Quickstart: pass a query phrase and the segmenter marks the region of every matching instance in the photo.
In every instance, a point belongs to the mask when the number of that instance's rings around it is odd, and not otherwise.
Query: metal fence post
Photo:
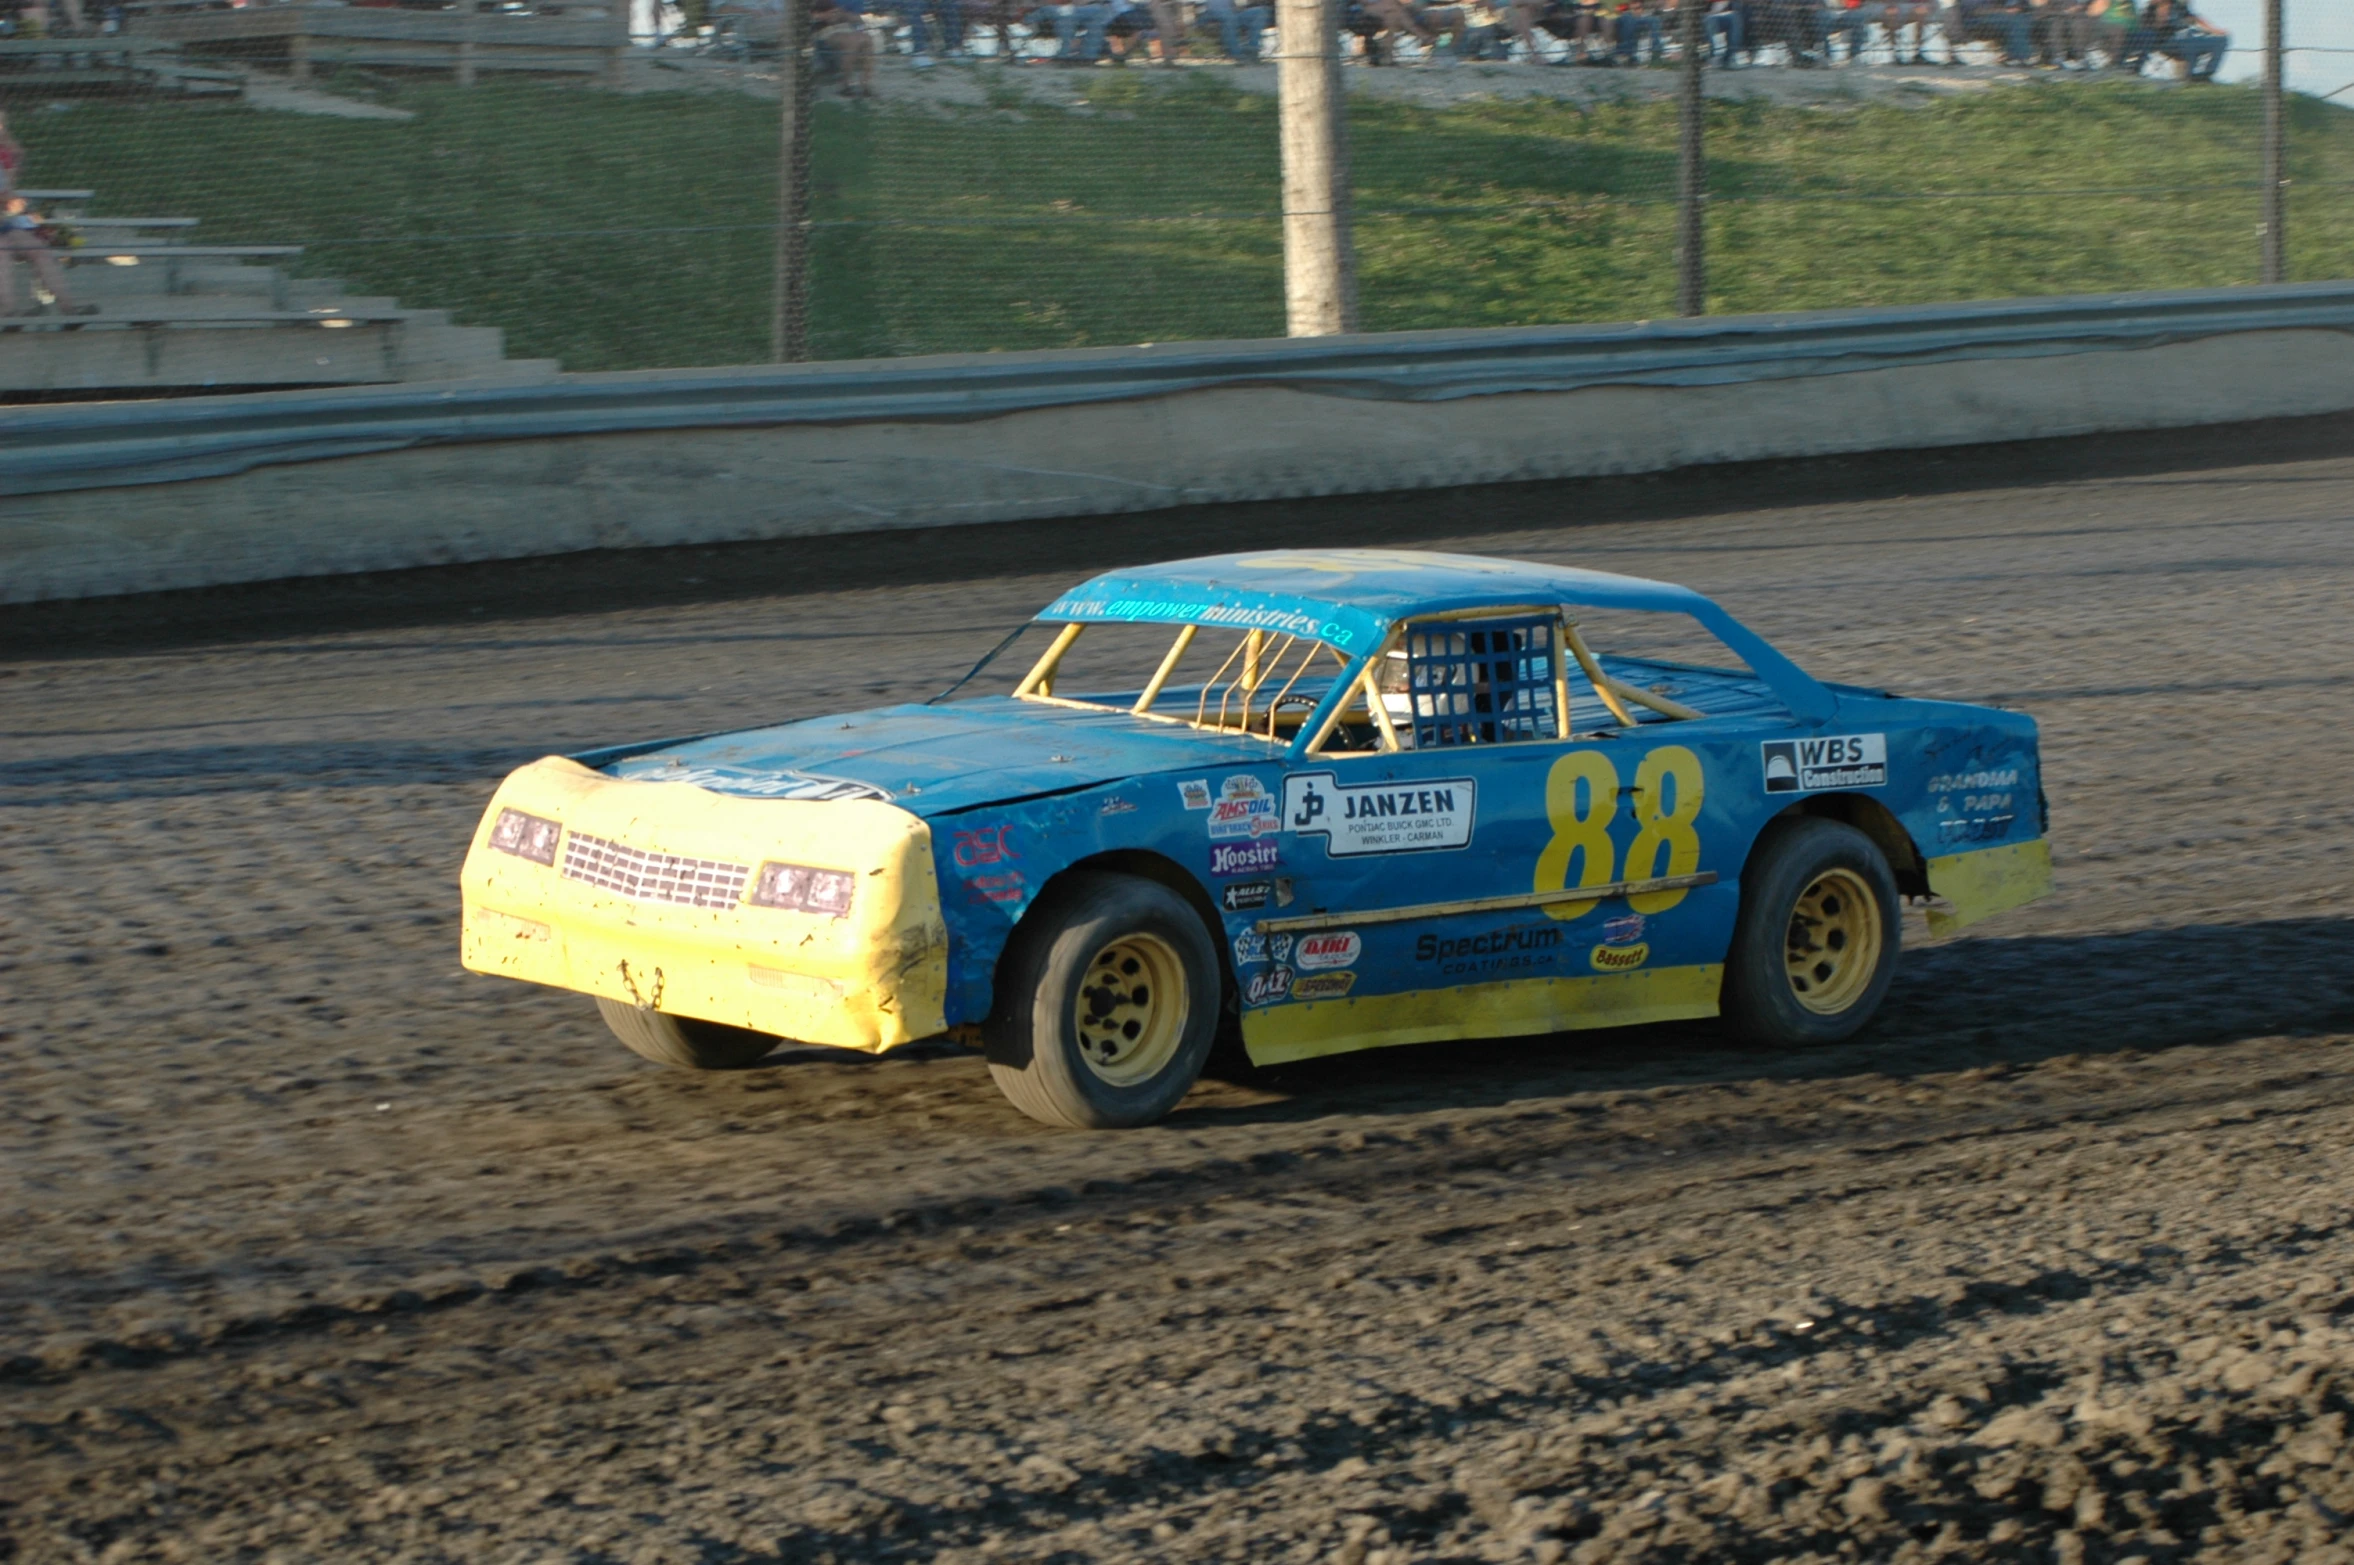
[[[1279,106],[1287,333],[1292,336],[1316,336],[1356,330],[1357,312],[1344,95],[1338,50],[1338,6],[1335,0],[1278,0]]]
[[[1680,150],[1678,223],[1676,245],[1677,313],[1690,318],[1706,312],[1704,96],[1703,59],[1706,52],[1705,0],[1682,0],[1682,58],[1679,96]]]
[[[2263,81],[2264,116],[2263,179],[2263,238],[2261,278],[2264,283],[2285,282],[2287,275],[2285,240],[2286,132],[2283,72],[2284,0],[2266,0]]]
[[[809,43],[810,0],[787,0],[782,12],[779,44],[780,134],[772,311],[772,357],[775,362],[799,362],[808,359],[807,303],[808,239],[808,169],[812,88]]]

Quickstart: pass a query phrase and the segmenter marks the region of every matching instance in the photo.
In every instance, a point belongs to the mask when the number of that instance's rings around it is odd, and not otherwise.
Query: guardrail
[[[0,410],[0,496],[229,476],[255,468],[430,446],[609,434],[775,426],[954,421],[1226,389],[1279,388],[1341,398],[1411,403],[1613,386],[1692,387],[1844,374],[1947,362],[2119,351],[2264,331],[2354,332],[2354,282],[1618,324],[1431,332],[716,369],[575,375],[522,384],[428,385]]]
[[[1426,333],[378,387],[0,409],[0,603],[607,549],[717,543],[1670,469],[1737,461],[1954,446],[2354,411],[2354,283],[1618,325]]]

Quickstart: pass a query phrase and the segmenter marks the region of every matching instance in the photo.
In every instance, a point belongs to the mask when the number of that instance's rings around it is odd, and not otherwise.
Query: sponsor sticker
[[[1212,796],[1206,779],[1179,781],[1177,785],[1183,807],[1189,811],[1207,810],[1211,807]]]
[[[1933,775],[1927,782],[1927,791],[1937,793],[2018,787],[2022,775],[2017,767],[1989,769]]]
[[[1357,975],[1352,971],[1306,974],[1296,977],[1291,987],[1290,998],[1295,1001],[1308,1001],[1340,998],[1349,994]]]
[[[1887,785],[1885,737],[1882,733],[1761,742],[1764,790],[1769,794],[1795,793],[1844,788],[1875,788]]]
[[[1111,816],[1135,812],[1138,807],[1135,801],[1126,798],[1115,797],[1104,800],[1099,812],[1102,816]]]
[[[1603,926],[1603,944],[1617,946],[1630,945],[1640,941],[1647,926],[1647,918],[1641,914],[1630,914],[1606,920]]]
[[[1306,934],[1299,937],[1295,949],[1294,964],[1303,971],[1338,969],[1352,966],[1362,953],[1361,937],[1355,931],[1331,931]]]
[[[1624,971],[1640,967],[1649,957],[1650,949],[1647,943],[1637,943],[1632,945],[1617,946],[1605,944],[1595,946],[1590,953],[1590,961],[1593,968],[1600,972]]]
[[[1221,905],[1228,912],[1248,911],[1265,907],[1274,890],[1274,884],[1266,879],[1231,883],[1221,888]]]
[[[1291,992],[1295,976],[1290,966],[1276,965],[1263,972],[1253,974],[1243,982],[1244,1003],[1251,1005],[1264,1005],[1285,999]]]
[[[1229,876],[1258,873],[1278,867],[1282,863],[1278,843],[1273,840],[1255,840],[1250,842],[1213,844],[1210,855],[1210,871],[1215,876]]]
[[[1239,774],[1224,779],[1218,798],[1211,804],[1207,832],[1212,839],[1251,838],[1275,833],[1281,829],[1278,813],[1278,802],[1255,776]]]
[[[965,868],[995,864],[1015,859],[1019,856],[1006,839],[1011,829],[1010,823],[996,826],[956,831],[953,838],[952,857],[955,864]]]
[[[611,775],[628,780],[684,783],[722,794],[806,801],[826,801],[860,799],[888,801],[894,796],[887,791],[864,783],[781,768],[759,770],[707,765],[678,765],[659,758],[645,756],[615,766]]]
[[[1247,966],[1271,960],[1278,963],[1289,963],[1294,939],[1289,935],[1267,936],[1252,928],[1237,935],[1233,943],[1234,956],[1237,967]]]
[[[1565,933],[1559,924],[1549,923],[1501,927],[1461,936],[1419,935],[1414,954],[1417,961],[1436,964],[1441,976],[1459,976],[1555,966]]]
[[[966,882],[969,900],[994,904],[1008,904],[1022,901],[1027,893],[1022,875],[1014,870],[1000,874],[973,876]]]
[[[1286,779],[1282,813],[1283,825],[1302,836],[1322,835],[1329,855],[1336,858],[1464,848],[1471,841],[1476,815],[1476,781],[1469,777],[1363,785],[1342,785],[1331,772],[1296,775]]]

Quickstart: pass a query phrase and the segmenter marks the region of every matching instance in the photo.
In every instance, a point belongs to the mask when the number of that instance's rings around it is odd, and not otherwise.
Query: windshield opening
[[[1342,652],[1316,639],[1260,629],[1238,630],[1228,627],[1072,623],[1061,627],[1053,642],[1012,692],[1019,699],[1080,709],[1117,712],[1217,732],[1245,734],[1281,743],[1294,737],[1351,663]]]

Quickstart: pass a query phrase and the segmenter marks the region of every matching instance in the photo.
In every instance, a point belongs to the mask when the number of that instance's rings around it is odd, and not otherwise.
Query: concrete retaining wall
[[[976,415],[560,434],[429,445],[247,468],[228,476],[34,493],[0,499],[0,601],[20,602],[608,548],[717,542],[1115,512],[1202,503],[1661,470],[1700,464],[2185,426],[2354,410],[2354,345],[2345,329],[2327,325],[2245,330],[1997,357],[1806,367],[1788,375],[1701,384],[1615,384],[1400,400],[1270,380]]]

